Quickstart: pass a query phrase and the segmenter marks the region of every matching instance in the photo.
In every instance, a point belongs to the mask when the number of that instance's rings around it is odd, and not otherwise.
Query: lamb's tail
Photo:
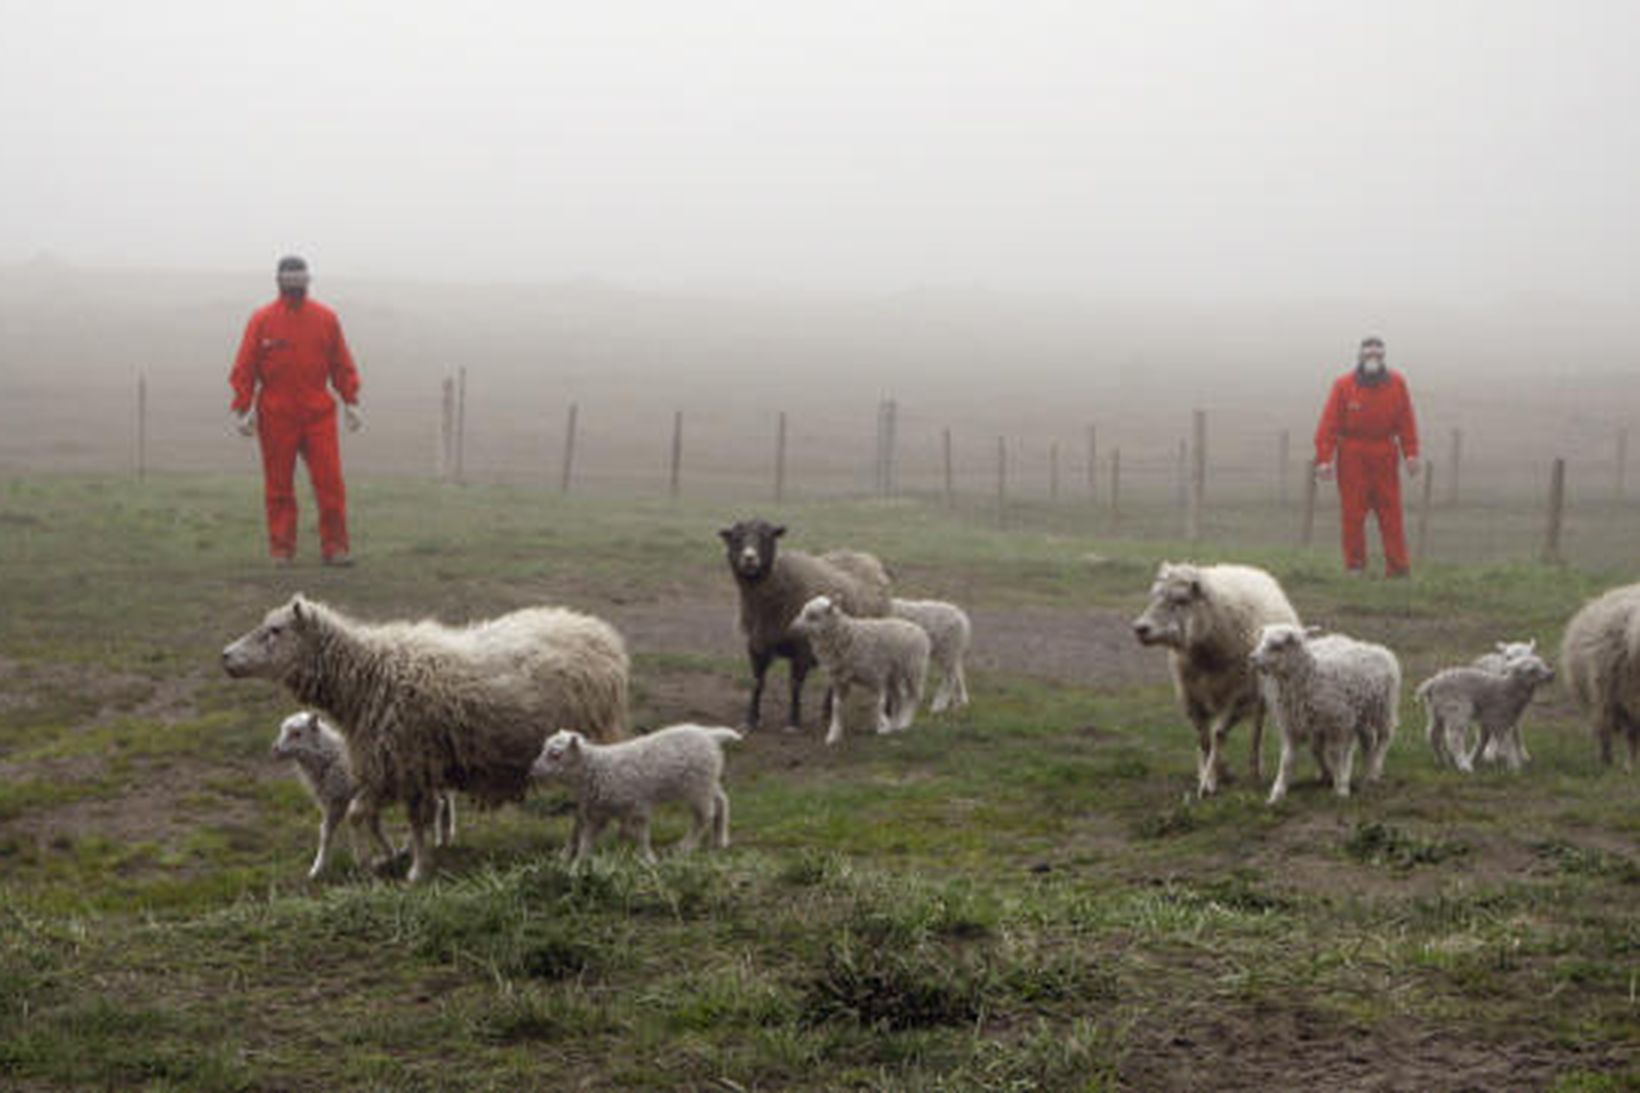
[[[708,727],[704,730],[711,738],[720,743],[740,742],[744,739],[744,735],[735,729],[724,727]]]

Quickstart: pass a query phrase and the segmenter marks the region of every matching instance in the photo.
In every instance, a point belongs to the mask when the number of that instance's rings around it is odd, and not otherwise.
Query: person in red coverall
[[[319,530],[324,564],[351,565],[335,406],[330,387],[343,399],[349,431],[357,431],[364,423],[358,404],[360,380],[335,311],[308,297],[309,271],[302,257],[286,257],[279,260],[276,277],[280,298],[256,310],[248,321],[230,377],[234,425],[243,436],[260,436],[270,553],[276,565],[290,565],[296,550],[297,506],[293,475],[298,454],[305,460],[319,510]]]
[[[1334,381],[1315,435],[1315,471],[1322,481],[1336,476],[1341,505],[1343,555],[1347,570],[1363,574],[1366,563],[1365,517],[1370,510],[1377,518],[1389,577],[1405,577],[1410,573],[1400,498],[1399,464],[1404,457],[1409,475],[1416,476],[1420,471],[1417,428],[1409,391],[1402,374],[1386,367],[1384,342],[1375,336],[1362,340],[1356,368]]]

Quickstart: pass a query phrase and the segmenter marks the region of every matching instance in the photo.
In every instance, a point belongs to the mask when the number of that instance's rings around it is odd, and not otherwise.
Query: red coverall
[[[1363,569],[1366,563],[1365,516],[1370,509],[1378,519],[1388,573],[1403,574],[1409,570],[1400,499],[1399,460],[1416,458],[1419,450],[1416,423],[1407,386],[1401,374],[1390,369],[1383,380],[1373,385],[1364,384],[1355,370],[1339,378],[1331,389],[1315,437],[1315,457],[1318,465],[1336,462],[1336,477],[1341,505],[1343,555],[1348,569]]]
[[[265,504],[271,555],[281,559],[295,555],[298,516],[293,474],[298,453],[305,459],[318,505],[321,546],[325,558],[348,554],[344,487],[340,462],[335,402],[327,389],[327,382],[350,406],[358,402],[359,378],[335,312],[310,298],[292,302],[281,298],[255,311],[249,320],[230,377],[233,411],[243,413],[255,402],[264,473]]]

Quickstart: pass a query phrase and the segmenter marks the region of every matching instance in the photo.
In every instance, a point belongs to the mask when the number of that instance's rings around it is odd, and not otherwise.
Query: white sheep
[[[1536,689],[1554,679],[1554,671],[1538,656],[1529,654],[1508,660],[1502,673],[1469,666],[1445,669],[1422,683],[1415,692],[1427,712],[1426,736],[1438,762],[1467,773],[1472,772],[1475,759],[1493,742],[1512,770],[1519,770],[1527,756],[1520,734],[1520,720]],[[1470,724],[1478,724],[1481,736],[1473,749],[1466,746],[1466,732]]]
[[[1536,638],[1521,642],[1497,642],[1493,651],[1481,655],[1472,662],[1473,666],[1492,672],[1503,673],[1512,659],[1536,655]],[[1515,747],[1514,758],[1521,763],[1530,759],[1520,735],[1517,731],[1508,743],[1498,738],[1489,739],[1479,754],[1480,759],[1487,762],[1494,762],[1507,757],[1502,748]]]
[[[358,787],[352,810],[366,817],[388,804],[404,802],[411,823],[411,882],[425,879],[431,868],[430,830],[436,825],[440,796],[458,790],[486,805],[522,799],[530,784],[530,768],[549,732],[573,724],[605,739],[620,739],[625,725],[628,659],[621,636],[603,620],[560,608],[529,608],[460,629],[433,622],[365,624],[299,595],[267,615],[262,624],[222,650],[223,667],[231,677],[260,677],[281,682],[301,700],[330,715],[345,742],[349,767]]]
[[[1298,616],[1277,581],[1267,572],[1250,566],[1175,564],[1163,562],[1156,574],[1147,608],[1132,624],[1141,645],[1166,647],[1176,694],[1199,735],[1198,794],[1204,797],[1215,793],[1219,782],[1230,780],[1222,756],[1229,731],[1243,718],[1251,719],[1250,768],[1255,782],[1261,777],[1262,732],[1267,702],[1249,660],[1265,625],[1279,623],[1298,625]]]
[[[834,693],[830,724],[825,741],[828,745],[839,743],[843,734],[843,711],[850,689],[856,685],[869,689],[876,696],[876,732],[885,733],[910,728],[920,704],[932,645],[926,632],[914,623],[898,618],[851,618],[827,596],[817,596],[806,603],[792,627],[807,637]]]
[[[793,622],[805,603],[816,595],[829,595],[854,617],[880,617],[889,614],[890,577],[880,561],[868,553],[840,549],[817,556],[795,550],[779,550],[778,543],[788,529],[760,519],[743,520],[718,531],[739,593],[741,630],[745,636],[753,680],[745,723],[751,730],[759,728],[761,703],[767,671],[776,658],[787,658],[790,668],[789,732],[801,728],[801,696],[807,674],[817,663],[807,638],[793,629]]]
[[[314,711],[301,711],[285,718],[270,752],[275,759],[292,761],[299,779],[320,810],[321,824],[318,849],[308,877],[315,880],[328,864],[334,833],[349,813],[358,789],[349,769],[344,738]],[[379,811],[358,810],[351,813],[354,822],[367,828],[380,852],[377,864],[390,860],[395,854],[381,827]],[[436,846],[447,846],[453,842],[455,827],[454,799],[448,793],[440,796],[435,838]],[[356,837],[353,841],[355,858],[360,859]]]
[[[969,704],[963,660],[971,643],[971,622],[966,612],[956,604],[934,600],[908,600],[895,598],[891,602],[890,615],[915,623],[927,633],[931,642],[930,663],[941,671],[941,679],[930,704],[931,713],[939,713],[949,708],[962,708]]]
[[[1339,797],[1348,797],[1355,750],[1358,743],[1366,761],[1365,781],[1380,779],[1385,757],[1397,729],[1401,670],[1395,655],[1383,646],[1334,634],[1318,635],[1291,624],[1266,625],[1250,660],[1255,670],[1271,684],[1282,741],[1280,765],[1268,799],[1272,806],[1286,796],[1297,748],[1308,741],[1324,777],[1329,779]]]
[[[1627,740],[1626,769],[1632,771],[1640,746],[1640,583],[1608,591],[1582,607],[1568,623],[1562,640],[1561,671],[1565,685],[1585,716],[1591,719],[1604,764],[1612,763],[1613,739],[1621,733]]]
[[[587,858],[608,822],[619,821],[623,834],[635,840],[644,861],[655,861],[648,820],[655,804],[680,800],[691,808],[696,823],[679,844],[681,850],[693,849],[710,826],[714,847],[728,847],[729,800],[720,783],[724,764],[722,743],[744,739],[740,733],[729,728],[679,724],[615,744],[597,745],[576,731],[559,731],[547,740],[531,770],[533,778],[569,781],[577,798],[576,820],[565,854],[574,863]]]

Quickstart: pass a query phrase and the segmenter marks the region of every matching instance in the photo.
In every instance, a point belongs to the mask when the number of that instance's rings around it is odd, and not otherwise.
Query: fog
[[[441,376],[460,365],[474,372],[474,410],[514,429],[508,464],[540,462],[567,402],[586,401],[643,453],[676,406],[704,413],[710,441],[730,453],[779,408],[868,432],[878,396],[901,397],[926,432],[952,422],[970,436],[1074,434],[1091,419],[1168,453],[1192,404],[1234,412],[1250,446],[1280,426],[1305,431],[1327,381],[1368,330],[1386,335],[1433,428],[1484,421],[1510,450],[1549,451],[1616,427],[1632,410],[1629,358],[1639,333],[1640,15],[1630,3],[634,3],[607,4],[5,3],[0,52],[0,468],[117,462],[134,373],[147,370],[174,422],[176,465],[213,465],[235,448],[219,434],[227,365],[246,313],[270,296],[274,258],[298,251],[313,264],[316,295],[340,308],[378,413],[353,465],[401,466],[395,436],[422,461]]]

